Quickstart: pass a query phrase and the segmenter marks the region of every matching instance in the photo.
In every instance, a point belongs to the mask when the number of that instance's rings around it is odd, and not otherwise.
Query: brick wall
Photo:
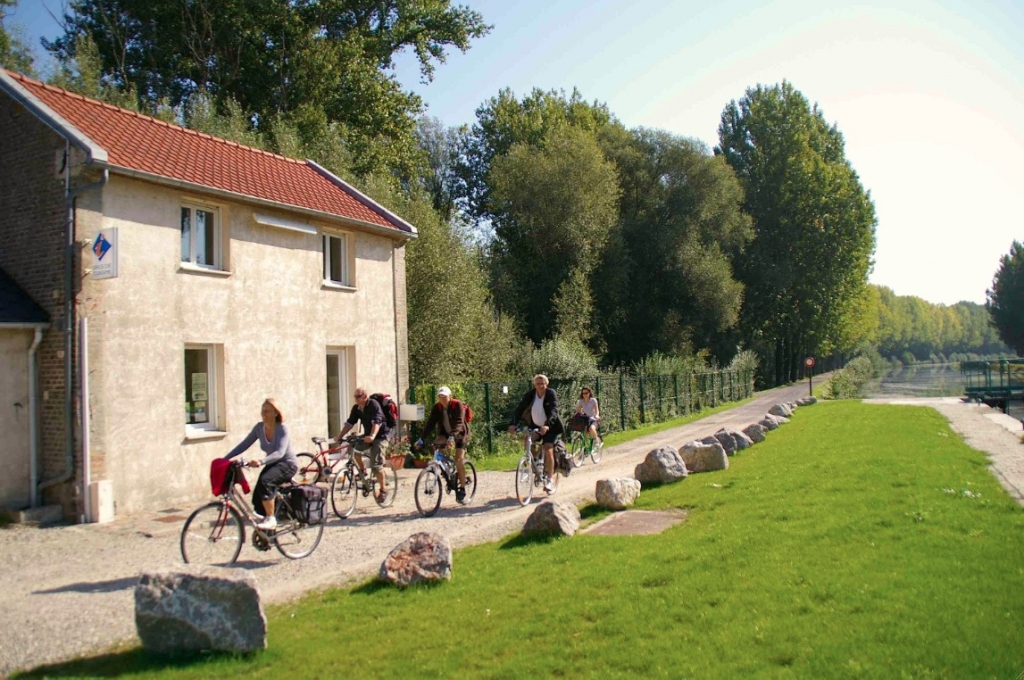
[[[41,433],[40,438],[42,463],[39,479],[47,479],[64,472],[66,449],[64,355],[64,295],[65,208],[63,175],[60,171],[65,151],[65,141],[25,109],[0,92],[0,202],[0,266],[50,315],[51,327],[45,331],[38,353]],[[66,517],[78,517],[73,477],[69,483],[50,487],[44,497],[44,502],[64,504]]]

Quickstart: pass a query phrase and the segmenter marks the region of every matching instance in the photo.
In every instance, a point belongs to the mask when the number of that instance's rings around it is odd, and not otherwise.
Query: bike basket
[[[579,414],[572,417],[569,422],[569,428],[571,431],[582,432],[588,429],[589,423],[589,417],[585,415]]]
[[[312,525],[320,524],[326,520],[326,500],[327,492],[326,488],[310,485],[300,485],[292,488],[290,492],[290,503],[297,519],[302,522]]]

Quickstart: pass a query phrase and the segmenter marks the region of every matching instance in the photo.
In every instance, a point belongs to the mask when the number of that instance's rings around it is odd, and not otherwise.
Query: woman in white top
[[[596,398],[589,387],[583,387],[580,394],[580,397],[576,404],[576,409],[575,413],[587,416],[589,418],[588,429],[589,434],[594,440],[598,448],[603,447],[603,439],[599,436],[597,426],[600,419],[600,410],[598,402]]]

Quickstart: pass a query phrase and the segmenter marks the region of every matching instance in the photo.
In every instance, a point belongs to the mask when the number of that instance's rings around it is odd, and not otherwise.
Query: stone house
[[[297,451],[311,449],[310,436],[335,435],[347,415],[355,385],[402,396],[408,383],[404,245],[417,235],[414,227],[313,162],[290,159],[182,128],[61,90],[0,69],[0,276],[0,422],[8,434],[0,448],[0,468],[15,474],[0,486],[0,509],[59,504],[67,519],[93,521],[115,508],[118,513],[168,508],[207,496],[209,461],[229,451],[258,420],[263,398],[273,397],[285,413]]]

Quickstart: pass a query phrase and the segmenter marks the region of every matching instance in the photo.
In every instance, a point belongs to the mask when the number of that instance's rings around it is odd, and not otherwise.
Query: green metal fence
[[[560,412],[564,421],[571,415],[583,386],[591,387],[600,404],[602,433],[623,431],[693,413],[728,402],[742,400],[753,395],[753,371],[720,370],[682,375],[641,376],[624,373],[607,373],[585,378],[551,378],[550,385],[558,392]],[[450,384],[455,397],[470,405],[474,413],[470,451],[477,456],[494,453],[498,439],[506,432],[516,406],[527,391],[532,389],[532,377],[521,380]],[[409,388],[408,403],[424,404],[428,413],[435,400],[437,385],[422,385]]]

